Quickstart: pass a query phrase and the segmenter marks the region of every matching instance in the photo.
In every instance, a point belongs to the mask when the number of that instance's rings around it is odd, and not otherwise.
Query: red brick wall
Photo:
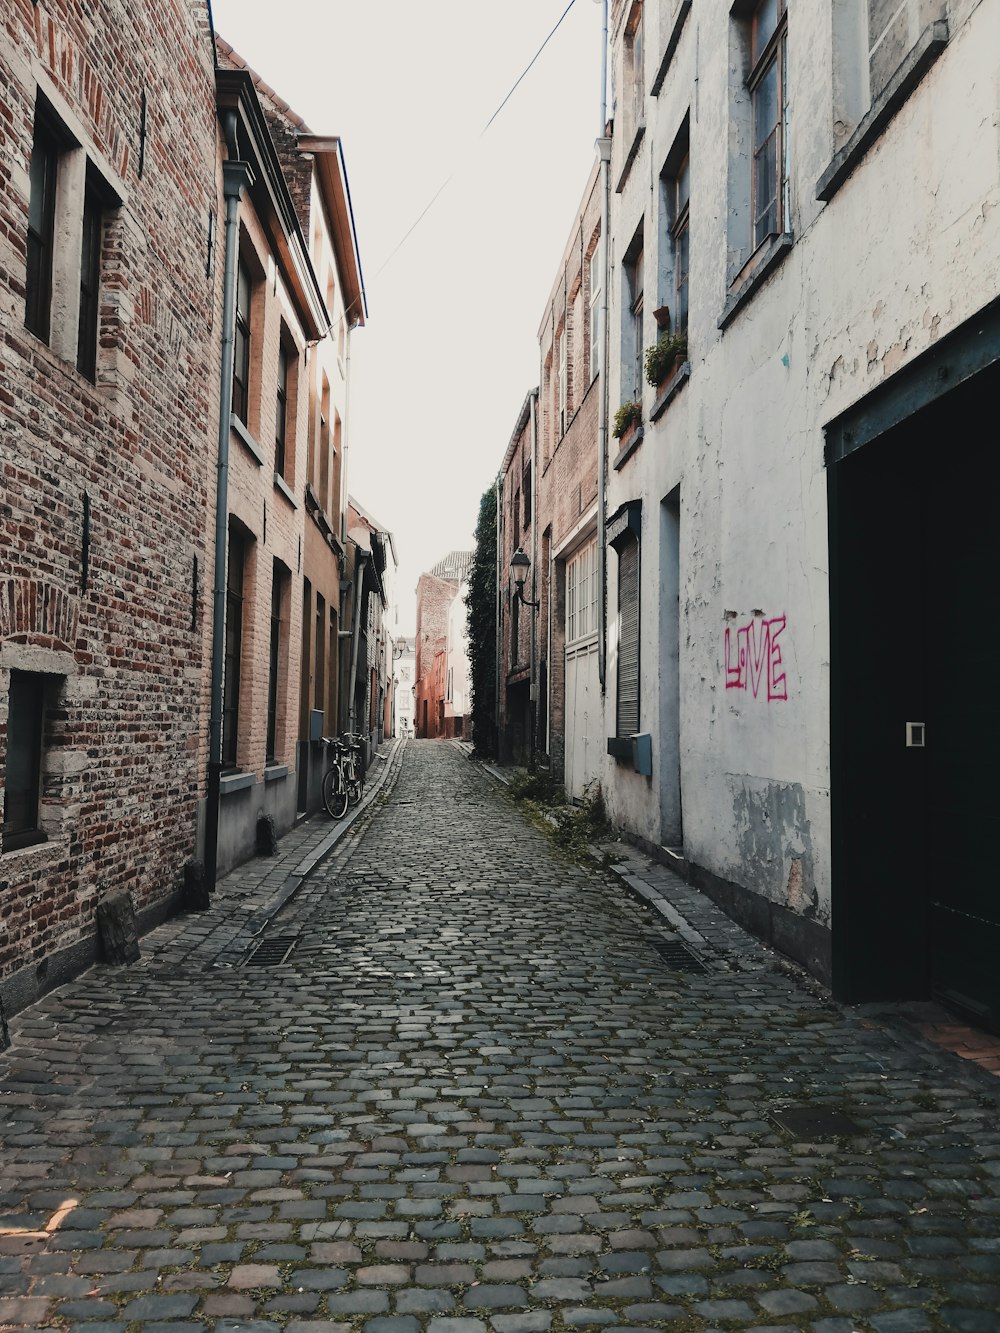
[[[58,979],[68,951],[92,951],[97,896],[111,889],[128,888],[138,909],[161,907],[178,885],[183,864],[194,853],[200,768],[198,717],[205,618],[210,613],[211,555],[205,539],[208,474],[219,382],[213,328],[214,280],[205,274],[209,210],[217,210],[213,59],[204,4],[101,6],[19,0],[6,7],[0,62],[0,365],[0,669],[0,788],[5,781],[9,671],[14,668],[51,672],[42,810],[47,843],[0,855],[0,985],[16,1006]],[[103,241],[100,330],[96,385],[78,375],[61,326],[48,347],[23,327],[29,169],[37,83],[124,201],[107,219]],[[89,581],[81,588],[81,535],[84,494],[91,502]],[[142,92],[147,96],[147,130],[142,177],[137,173]],[[191,629],[193,558],[199,561],[196,627]]]

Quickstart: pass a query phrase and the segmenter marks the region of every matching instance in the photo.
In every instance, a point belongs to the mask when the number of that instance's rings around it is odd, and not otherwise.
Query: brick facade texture
[[[217,210],[214,76],[207,8],[200,0],[158,8],[146,5],[82,6],[63,0],[7,4],[0,54],[0,469],[0,787],[5,786],[10,671],[40,671],[48,682],[40,820],[48,840],[0,855],[0,988],[20,1004],[58,980],[67,956],[93,957],[96,900],[109,890],[128,889],[139,912],[164,911],[196,846],[203,628],[210,609],[210,555],[204,534],[208,493],[206,424],[216,410],[218,375],[213,345],[213,279],[206,274],[209,213]],[[24,328],[29,172],[38,88],[121,200],[104,214],[96,384],[79,374],[66,342],[76,334],[54,318],[49,346]],[[90,506],[88,566],[83,565],[84,497]],[[146,102],[145,140],[140,131],[143,96]]]
[[[519,544],[532,559],[538,608],[535,618],[538,690],[535,747],[539,755],[547,752],[553,774],[562,780],[565,769],[565,600],[566,562],[576,551],[575,534],[584,541],[592,537],[590,518],[596,514],[598,455],[599,382],[591,353],[590,322],[591,307],[590,262],[600,237],[600,198],[596,168],[589,180],[541,321],[539,339],[542,378],[536,406],[538,476],[530,480],[535,492],[535,550],[524,512],[525,477],[531,473],[530,420],[520,419],[502,464],[501,537],[502,634],[501,639],[501,754],[522,762],[529,752],[531,717],[525,684],[530,675],[531,609],[514,602],[509,572],[510,557]],[[559,336],[566,330],[566,411],[560,411]],[[514,661],[512,631],[516,616],[518,652]],[[531,597],[530,582],[524,594]]]
[[[446,687],[446,659],[448,616],[451,605],[459,590],[461,580],[440,578],[425,572],[418,580],[416,614],[416,686],[415,733],[418,738],[434,738],[444,735],[443,715]]]

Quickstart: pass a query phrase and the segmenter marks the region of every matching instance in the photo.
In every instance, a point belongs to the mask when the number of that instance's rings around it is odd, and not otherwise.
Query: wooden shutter
[[[619,609],[619,633],[617,687],[617,735],[623,738],[639,731],[639,544],[633,539],[625,543],[619,551],[618,589]]]

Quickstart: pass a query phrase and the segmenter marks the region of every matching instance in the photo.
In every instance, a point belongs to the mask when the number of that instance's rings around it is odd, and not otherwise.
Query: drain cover
[[[818,1106],[814,1107],[786,1107],[771,1112],[772,1119],[784,1130],[799,1139],[808,1140],[836,1137],[850,1137],[864,1134],[862,1128],[845,1114],[834,1108]]]
[[[287,960],[297,945],[300,937],[296,935],[275,935],[261,941],[244,962],[244,966],[257,967],[279,965]]]
[[[666,939],[658,935],[644,936],[647,943],[659,954],[661,958],[671,969],[693,973],[706,974],[708,970],[703,961],[688,945],[679,939]]]

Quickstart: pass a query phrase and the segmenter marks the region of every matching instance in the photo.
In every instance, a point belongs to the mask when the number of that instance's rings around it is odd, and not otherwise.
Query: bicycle
[[[365,776],[363,757],[363,743],[361,735],[346,732],[342,740],[346,749],[345,772],[349,805],[354,806],[359,803],[364,790]]]
[[[349,747],[334,737],[324,737],[323,742],[328,752],[332,751],[333,761],[324,774],[322,782],[322,798],[324,806],[332,819],[339,820],[346,814],[350,798],[347,774]]]

